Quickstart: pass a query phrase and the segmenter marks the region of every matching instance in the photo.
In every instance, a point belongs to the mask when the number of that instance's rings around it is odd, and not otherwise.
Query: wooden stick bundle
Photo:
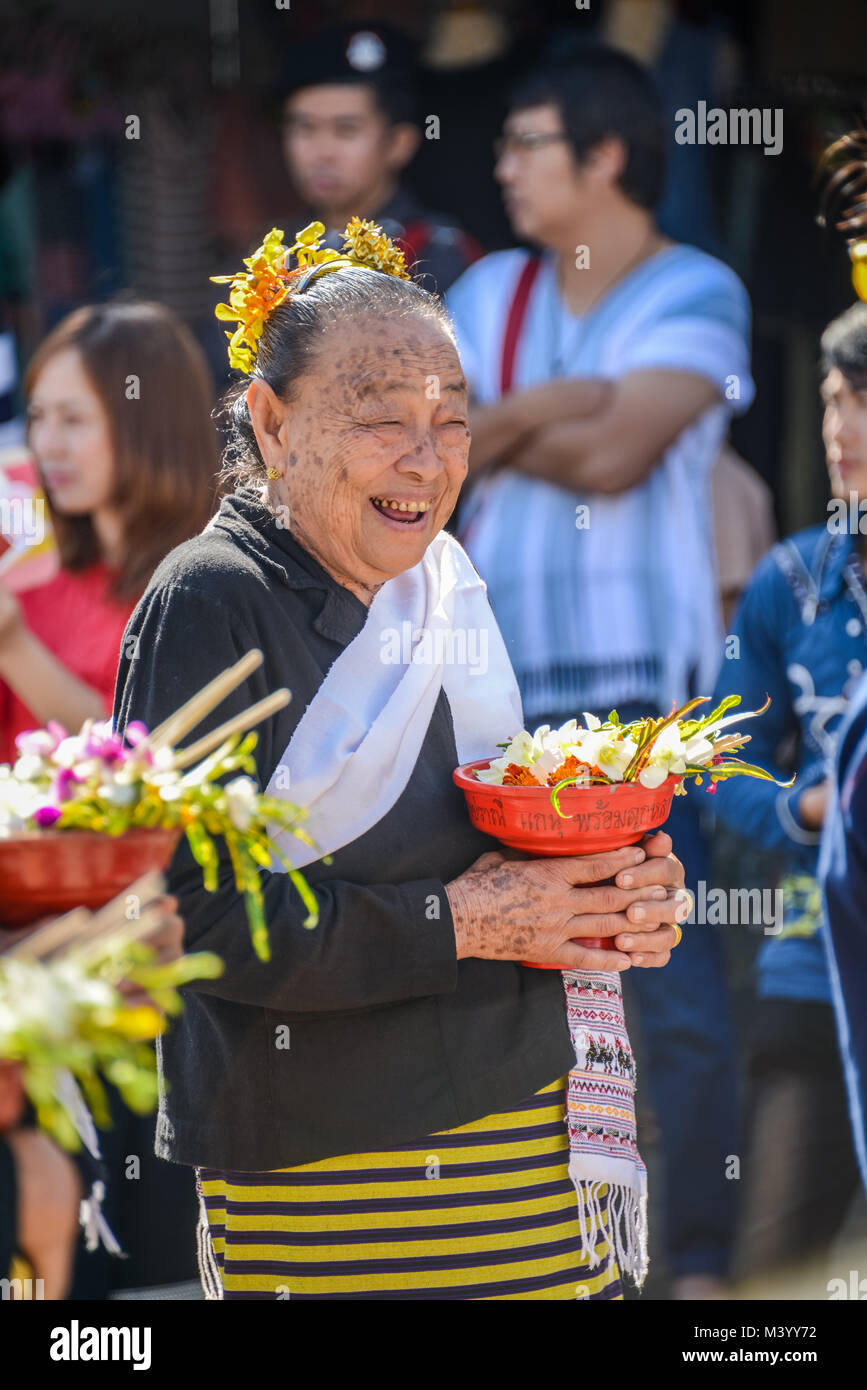
[[[123,893],[95,912],[91,912],[85,908],[77,908],[37,929],[10,948],[6,954],[45,959],[72,945],[77,946],[123,928],[125,932],[140,939],[154,933],[163,917],[156,909],[153,903],[165,892],[165,881],[162,874],[149,871],[129,885]],[[126,917],[126,901],[131,894],[137,896],[143,906],[141,916],[133,925]],[[145,930],[139,930],[144,923]]]
[[[291,701],[291,694],[287,688],[283,687],[255,704],[245,711],[229,720],[187,748],[179,751],[173,759],[173,766],[178,769],[183,769],[199,761],[206,755],[234,734],[248,729],[261,722],[279,709],[284,707]]]
[[[234,665],[226,669],[151,732],[139,747],[153,752],[174,744],[199,723],[255,670],[262,664],[263,655],[260,649],[252,649]],[[290,702],[292,693],[284,686],[222,724],[187,748],[176,752],[171,765],[180,770],[191,767],[233,735],[250,729]]]
[[[202,720],[255,670],[262,664],[263,655],[260,649],[252,649],[233,666],[226,669],[205,686],[154,730],[150,731],[147,739],[140,745],[154,751],[166,745],[175,743]]]

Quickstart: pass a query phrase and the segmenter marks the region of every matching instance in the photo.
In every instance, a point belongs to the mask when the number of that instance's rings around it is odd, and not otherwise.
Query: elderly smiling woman
[[[480,757],[523,725],[517,687],[482,584],[457,542],[444,530],[467,470],[466,388],[448,319],[438,301],[405,277],[395,253],[322,265],[301,249],[301,273],[280,268],[271,289],[246,341],[236,332],[232,349],[251,378],[230,402],[229,466],[237,484],[205,531],[167,556],[130,620],[116,692],[116,727],[138,718],[153,727],[212,676],[256,646],[265,662],[211,719],[215,724],[285,683],[293,701],[262,726],[256,756],[261,784],[305,806],[317,848],[299,860],[320,908],[318,926],[305,929],[306,908],[286,873],[262,874],[273,958],[257,959],[228,862],[216,893],[207,893],[186,849],[178,852],[168,877],[186,925],[187,948],[215,950],[226,962],[223,976],[188,987],[186,1009],[161,1042],[157,1154],[198,1170],[207,1293],[224,1298],[572,1299],[622,1297],[619,1266],[602,1223],[588,1257],[569,1166],[564,1087],[573,1056],[560,972],[529,969],[522,960],[591,971],[663,966],[674,943],[680,868],[665,834],[605,856],[536,859],[503,852],[470,822],[450,773],[463,756]],[[488,635],[486,670],[449,663],[382,660],[383,635],[405,618],[417,629],[473,624]],[[588,950],[570,940],[579,935],[616,937],[616,951]],[[269,274],[259,257],[241,286],[245,295]]]

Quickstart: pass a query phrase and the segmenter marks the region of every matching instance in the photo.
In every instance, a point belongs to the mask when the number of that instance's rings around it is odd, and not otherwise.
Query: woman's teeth
[[[417,502],[396,501],[392,499],[382,498],[372,498],[371,501],[375,508],[390,519],[407,524],[417,524],[424,514],[432,505],[431,501]]]
[[[427,510],[431,504],[430,502],[400,502],[382,498],[373,498],[374,503],[378,506],[392,510],[406,512],[422,512]]]

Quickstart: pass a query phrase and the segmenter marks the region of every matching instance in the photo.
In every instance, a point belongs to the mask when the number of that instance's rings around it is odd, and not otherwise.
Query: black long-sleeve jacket
[[[572,1058],[560,973],[525,968],[514,962],[456,958],[454,927],[444,886],[497,843],[470,825],[461,791],[451,781],[457,757],[449,706],[441,690],[416,767],[402,795],[388,813],[360,838],[303,870],[319,901],[319,926],[303,928],[306,909],[287,874],[263,873],[272,958],[263,964],[252,949],[243,899],[236,891],[227,856],[217,893],[204,891],[199,868],[183,841],[167,876],[186,925],[186,949],[211,949],[225,960],[224,975],[185,988],[185,1009],[157,1046],[162,1081],[156,1152],[170,1161],[225,1169],[266,1170],[403,1143],[501,1111],[567,1072]],[[368,615],[366,605],[335,581],[247,489],[223,500],[216,525],[173,551],[159,567],[130,620],[123,642],[113,712],[118,731],[134,718],[153,728],[212,677],[255,646],[265,653],[262,666],[188,737],[190,741],[284,684],[292,691],[292,702],[260,727],[256,758],[260,784],[265,788],[297,724],[333,661],[361,629]]]

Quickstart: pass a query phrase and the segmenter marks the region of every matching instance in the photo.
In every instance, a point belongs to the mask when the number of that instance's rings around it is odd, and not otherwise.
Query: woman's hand
[[[20,605],[16,597],[0,581],[0,651],[12,644],[25,628],[25,624]]]
[[[682,865],[671,853],[671,838],[662,832],[645,838],[642,845],[594,855],[532,859],[498,851],[486,853],[445,888],[454,920],[458,959],[468,956],[555,965],[563,969],[624,970],[631,965],[664,966],[678,936],[670,923],[684,920],[689,910]],[[586,949],[572,940],[581,936],[615,937],[617,950]]]
[[[177,899],[173,896],[165,895],[155,901],[154,906],[164,914],[162,923],[158,931],[149,937],[147,944],[156,952],[155,965],[169,964],[179,959],[184,953],[184,924],[182,919],[177,913]],[[123,980],[117,984],[118,992],[124,996],[127,1006],[133,1008],[145,1005],[160,1009],[144,990],[133,981]]]
[[[818,830],[822,828],[827,811],[829,792],[829,783],[826,779],[821,782],[808,786],[797,799],[796,804],[797,816],[804,827],[813,830]]]

